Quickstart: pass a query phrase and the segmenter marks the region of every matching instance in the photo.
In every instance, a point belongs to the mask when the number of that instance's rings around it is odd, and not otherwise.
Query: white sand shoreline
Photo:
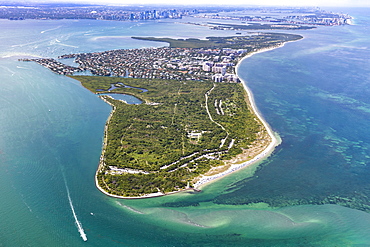
[[[240,164],[234,164],[230,166],[230,168],[223,172],[212,176],[207,176],[203,175],[198,182],[194,184],[194,188],[198,189],[202,188],[207,184],[215,180],[223,177],[253,164],[266,158],[272,153],[276,146],[278,146],[281,142],[281,140],[277,133],[273,132],[273,131],[269,125],[261,115],[255,103],[253,95],[250,89],[246,85],[245,81],[239,77],[247,94],[250,105],[254,113],[258,118],[264,126],[269,135],[271,139],[270,143],[262,152],[258,154],[250,160],[247,161]],[[284,42],[282,45],[265,49],[262,49],[251,53],[243,57],[238,63],[236,67],[236,74],[238,74],[239,67],[242,61],[256,54],[264,52],[273,50],[284,46]]]
[[[194,184],[193,188],[184,189],[167,193],[163,193],[159,192],[136,197],[128,197],[120,196],[108,193],[104,189],[99,186],[97,176],[103,164],[101,159],[99,166],[95,175],[95,183],[97,188],[103,193],[111,197],[122,199],[139,199],[156,197],[178,193],[194,189],[200,189],[214,181],[239,170],[262,160],[268,157],[281,142],[281,140],[277,133],[275,133],[261,115],[255,103],[253,95],[249,88],[247,86],[244,80],[240,79],[247,94],[249,102],[253,112],[262,123],[271,139],[270,143],[265,149],[250,160],[247,161],[240,164],[233,164],[225,171],[215,175],[209,176],[202,175],[199,180]],[[264,52],[273,50],[284,46],[285,42],[279,46],[262,49],[251,53],[245,56],[240,60],[236,66],[236,74],[238,74],[238,70],[240,65],[242,61],[256,54]],[[112,115],[114,111],[112,111],[110,117]]]

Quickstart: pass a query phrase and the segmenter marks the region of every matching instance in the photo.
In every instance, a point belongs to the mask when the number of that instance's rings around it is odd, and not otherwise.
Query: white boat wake
[[[69,202],[72,212],[73,216],[75,220],[75,223],[79,233],[80,233],[81,238],[85,241],[87,241],[87,236],[84,231],[84,230],[80,221],[79,222],[76,214],[75,211],[70,195],[69,189],[66,181],[64,177],[65,187],[66,185],[67,194]]]

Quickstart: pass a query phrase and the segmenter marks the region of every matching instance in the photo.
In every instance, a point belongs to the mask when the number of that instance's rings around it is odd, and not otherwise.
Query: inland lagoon
[[[34,57],[57,57],[62,54],[100,51],[124,48],[154,47],[164,45],[156,42],[132,40],[130,36],[183,37],[198,37],[235,35],[235,31],[220,31],[171,21],[117,22],[86,20],[30,20],[18,21],[0,20],[2,30],[0,48],[0,171],[1,175],[0,186],[0,246],[216,246],[342,246],[369,246],[370,242],[368,231],[370,227],[369,181],[370,141],[369,119],[370,109],[369,28],[370,22],[369,9],[335,9],[355,17],[353,25],[291,31],[305,37],[301,41],[288,43],[283,47],[258,54],[244,60],[239,66],[238,73],[250,89],[260,113],[283,141],[267,159],[225,177],[204,187],[200,193],[181,193],[169,196],[138,200],[115,199],[102,194],[95,186],[94,177],[100,158],[105,123],[112,108],[71,78],[56,74],[35,63],[20,62],[17,58]]]

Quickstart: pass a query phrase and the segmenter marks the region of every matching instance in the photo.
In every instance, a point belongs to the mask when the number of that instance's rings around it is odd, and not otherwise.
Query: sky
[[[42,2],[51,2],[49,3],[58,2],[88,3],[93,4],[97,3],[102,4],[120,5],[131,4],[139,5],[137,4],[157,4],[180,5],[244,5],[253,5],[284,6],[314,6],[323,7],[327,6],[346,7],[370,7],[370,0],[235,0],[231,1],[225,0],[184,0],[186,1],[178,0],[33,0],[34,3],[35,1]],[[23,0],[23,2],[30,2],[26,0]],[[14,2],[19,1],[13,0]]]

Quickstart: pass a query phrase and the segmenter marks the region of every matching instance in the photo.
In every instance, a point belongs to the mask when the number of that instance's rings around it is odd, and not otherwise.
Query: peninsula
[[[248,36],[222,37],[210,37],[205,40],[134,37],[139,39],[170,43],[169,47],[137,49],[115,50],[102,52],[62,55],[59,60],[51,59],[25,59],[25,61],[35,61],[57,73],[67,75],[81,82],[83,86],[99,96],[113,108],[106,124],[102,152],[98,169],[96,173],[96,185],[106,195],[122,198],[138,198],[160,196],[189,189],[197,189],[204,184],[235,171],[269,154],[278,143],[268,126],[258,114],[249,91],[237,76],[237,64],[244,58],[252,53],[281,46],[286,42],[298,40],[303,36],[280,33],[254,33]],[[128,104],[121,100],[114,99],[111,94],[129,94],[141,100],[142,104]],[[62,63],[64,58],[73,58],[79,67],[66,66]],[[80,71],[90,71],[94,76],[78,76],[73,74]]]

